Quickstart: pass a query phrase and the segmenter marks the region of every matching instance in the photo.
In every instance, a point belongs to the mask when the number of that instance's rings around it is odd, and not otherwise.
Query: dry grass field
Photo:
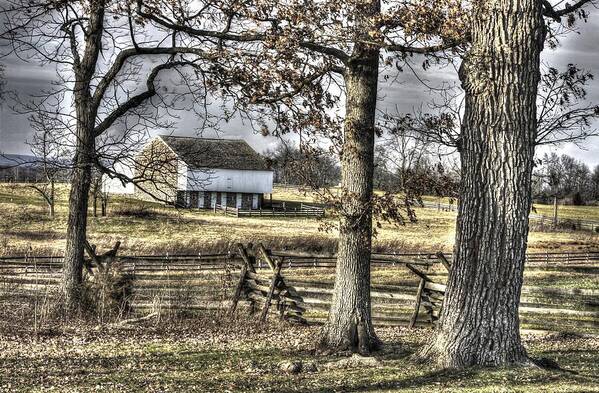
[[[89,217],[89,239],[101,247],[108,247],[118,240],[123,241],[122,250],[126,254],[181,253],[212,249],[223,249],[236,242],[262,242],[278,247],[316,250],[329,249],[335,245],[336,232],[324,230],[326,223],[334,223],[333,219],[266,217],[245,218],[225,217],[222,213],[194,210],[178,210],[152,203],[142,202],[123,196],[115,196],[110,199],[108,217]],[[61,253],[64,247],[68,189],[64,186],[59,187],[57,202],[57,216],[53,219],[47,218],[47,210],[40,196],[32,189],[24,185],[0,184],[0,255],[21,254],[28,251],[35,253]],[[418,222],[401,225],[383,223],[374,241],[375,248],[404,252],[418,250],[439,250],[450,251],[454,240],[455,222],[455,213],[416,208]],[[558,231],[537,231],[533,229],[529,239],[529,251],[576,251],[599,250],[599,234],[588,232]],[[278,188],[274,191],[274,200],[311,202],[313,197],[294,188]],[[561,216],[599,218],[599,207],[562,207]]]
[[[293,326],[274,318],[262,326],[240,309],[232,318],[221,311],[205,312],[183,319],[156,319],[130,326],[121,326],[95,320],[69,321],[46,319],[32,327],[30,309],[23,311],[22,321],[7,308],[2,308],[0,323],[0,392],[98,392],[171,392],[186,391],[209,392],[380,392],[599,392],[599,341],[596,335],[564,329],[564,322],[555,317],[555,324],[571,333],[524,333],[524,342],[533,358],[548,358],[559,363],[561,370],[547,370],[532,366],[502,369],[439,370],[433,363],[419,364],[412,357],[430,337],[431,329],[377,326],[377,332],[386,345],[372,358],[356,360],[344,354],[324,355],[314,351],[319,326]],[[323,220],[277,217],[235,218],[208,211],[177,210],[155,204],[143,203],[120,196],[111,198],[108,217],[89,217],[89,239],[103,249],[120,239],[123,243],[123,254],[186,253],[225,249],[235,242],[264,242],[278,249],[329,250],[334,246],[336,233],[321,230],[331,217]],[[0,255],[63,253],[68,189],[60,186],[56,218],[51,220],[41,199],[32,189],[22,185],[0,185]],[[455,213],[417,208],[418,222],[399,226],[384,223],[375,240],[375,248],[399,251],[440,250],[450,251],[453,242]],[[532,231],[530,237],[531,251],[599,250],[599,235],[587,232],[552,232]],[[528,269],[525,273],[525,285],[598,290],[597,274],[576,270]],[[372,273],[373,284],[382,285],[413,285],[416,278],[405,269],[375,268]],[[333,269],[301,269],[293,272],[295,280],[333,281]],[[294,189],[276,188],[274,199],[311,202],[313,198]],[[286,372],[281,365],[301,362],[303,369],[296,373]],[[585,208],[585,217],[599,214],[595,208]],[[216,291],[232,291],[230,286],[210,289]],[[314,316],[326,317],[326,312],[316,311]],[[434,274],[442,282],[442,275]]]

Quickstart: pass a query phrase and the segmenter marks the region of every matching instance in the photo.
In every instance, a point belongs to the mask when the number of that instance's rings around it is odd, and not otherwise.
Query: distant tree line
[[[384,115],[380,128],[380,135],[376,143],[374,159],[374,187],[379,190],[391,193],[401,193],[416,199],[423,195],[448,196],[452,197],[457,195],[457,188],[459,184],[459,173],[458,164],[454,165],[454,161],[444,154],[447,149],[426,132],[438,126],[438,120],[431,117],[424,119],[408,115],[394,116]]]
[[[599,164],[592,170],[584,163],[568,155],[564,154],[560,156],[554,153],[544,155],[534,173],[533,192],[533,197],[537,203],[552,203],[558,201],[564,204],[580,205],[595,204],[599,202]]]
[[[310,147],[309,151],[305,151],[293,143],[287,142],[280,142],[275,148],[265,151],[264,156],[270,169],[273,171],[273,182],[288,185],[323,187],[334,186],[338,185],[341,179],[341,170],[338,161],[326,149]]]

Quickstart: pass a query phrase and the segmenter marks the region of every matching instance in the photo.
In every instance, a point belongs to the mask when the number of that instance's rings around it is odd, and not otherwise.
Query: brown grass
[[[266,217],[236,218],[209,211],[187,210],[178,210],[121,196],[111,197],[108,217],[90,217],[88,229],[90,241],[101,249],[110,247],[119,239],[122,243],[121,253],[134,254],[218,252],[227,250],[237,242],[262,242],[273,248],[315,251],[332,251],[336,249],[337,230],[323,230],[328,226],[336,227],[334,219]],[[67,188],[59,187],[57,215],[53,221],[49,219],[42,200],[34,191],[21,185],[0,185],[0,255],[11,255],[28,253],[43,254],[61,254],[65,245]],[[373,244],[375,251],[390,250],[400,252],[423,250],[437,250],[450,251],[454,240],[455,222],[455,213],[438,211],[431,209],[417,209],[418,222],[401,225],[382,223]],[[533,231],[529,238],[530,251],[563,250],[599,250],[599,234],[568,231],[551,232]],[[274,198],[308,202],[312,201],[311,196],[292,188],[275,188]]]

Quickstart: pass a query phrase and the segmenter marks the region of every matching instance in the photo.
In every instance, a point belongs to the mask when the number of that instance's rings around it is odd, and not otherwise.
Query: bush
[[[95,268],[92,275],[88,273],[84,282],[84,295],[82,311],[102,323],[117,320],[128,314],[131,310],[130,303],[132,288],[132,276],[123,270],[123,265],[119,262],[112,262],[99,269]]]
[[[146,219],[150,219],[154,218],[165,217],[166,214],[155,209],[147,205],[135,205],[125,206],[118,209],[114,210],[113,215],[115,216],[135,218]]]

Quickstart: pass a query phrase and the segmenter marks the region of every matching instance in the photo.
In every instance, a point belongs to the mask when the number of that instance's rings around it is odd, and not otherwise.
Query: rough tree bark
[[[79,55],[77,46],[73,46],[74,68],[75,77],[74,96],[77,123],[76,134],[76,152],[70,190],[66,242],[62,282],[62,290],[66,307],[72,310],[79,307],[82,293],[82,272],[88,212],[88,201],[95,150],[95,124],[96,114],[93,108],[90,83],[95,71],[98,58],[100,52],[104,18],[104,1],[95,1],[91,3],[90,17],[82,55]]]
[[[531,206],[531,178],[536,132],[536,104],[537,86],[540,78],[539,61],[545,34],[540,2],[536,0],[496,0],[492,1],[477,1],[474,6],[472,30],[472,47],[460,70],[460,78],[466,94],[466,102],[460,150],[462,163],[462,180],[456,232],[455,259],[449,277],[440,326],[432,343],[425,351],[425,355],[437,359],[444,367],[495,366],[527,362],[527,355],[520,338],[518,312],[528,234],[528,217]]]
[[[327,323],[323,332],[322,345],[328,348],[357,351],[361,353],[368,353],[377,348],[380,342],[375,334],[371,317],[370,278],[370,265],[372,222],[371,206],[374,159],[374,143],[379,55],[379,49],[362,44],[356,44],[345,74],[346,98],[346,116],[344,124],[344,139],[342,157],[342,175],[343,205],[340,215],[340,230],[336,277],[332,303]],[[377,14],[380,9],[379,1],[371,1],[357,10],[359,17],[357,30],[362,31],[366,34],[370,31],[371,16]]]

